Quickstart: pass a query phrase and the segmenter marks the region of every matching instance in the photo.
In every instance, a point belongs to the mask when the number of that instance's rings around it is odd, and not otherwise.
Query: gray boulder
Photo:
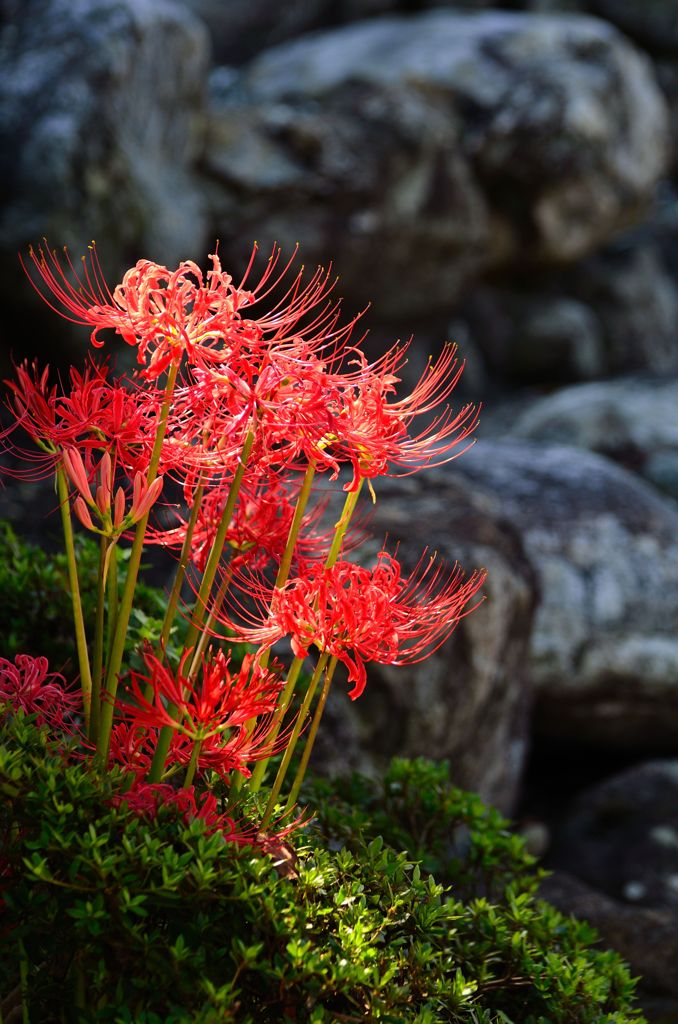
[[[0,39],[0,62],[3,72],[0,88],[0,185],[5,201],[0,214],[0,251],[14,267],[18,251],[46,236],[55,247],[67,244],[79,255],[94,237],[112,275],[141,255],[170,263],[202,252],[205,226],[204,210],[190,170],[200,154],[209,45],[203,25],[170,0],[47,0],[39,4],[9,3]]]
[[[575,875],[588,885],[625,904],[678,914],[678,760],[657,760],[636,765],[582,792],[574,801],[556,832],[550,858],[552,864]],[[676,983],[674,994],[678,995],[678,977],[674,975]]]
[[[624,378],[619,380],[577,385],[533,401],[520,413],[508,428],[509,435],[517,439],[546,444],[570,444],[601,453],[640,473],[673,497],[678,499],[678,379]]]
[[[508,442],[480,442],[450,471],[479,489],[491,512],[507,521],[517,533],[538,580],[539,596],[531,640],[529,674],[538,691],[537,726],[544,734],[626,749],[664,751],[678,739],[678,509],[639,479],[600,456],[573,448]]]
[[[206,161],[216,233],[238,251],[238,238],[299,242],[310,261],[334,253],[345,293],[360,300],[371,299],[384,316],[447,311],[468,280],[489,268],[577,259],[641,215],[666,164],[668,112],[647,60],[609,25],[583,16],[543,16],[515,13],[434,11],[408,18],[382,18],[311,36],[261,54],[228,90],[214,92]]]
[[[350,702],[339,678],[333,686],[314,754],[314,764],[333,774],[355,769],[371,773],[379,772],[393,755],[449,758],[455,784],[471,789],[509,814],[514,809],[527,749],[531,695],[525,672],[535,593],[534,579],[516,532],[500,513],[490,512],[475,488],[444,473],[429,470],[423,477],[376,481],[378,499],[370,521],[370,531],[380,538],[388,531],[388,551],[399,544],[398,555],[407,572],[413,568],[427,545],[452,566],[457,558],[467,571],[484,565],[488,570],[485,603],[464,620],[440,650],[419,664],[394,668],[370,665],[367,688],[359,699]]]
[[[588,0],[589,8],[601,17],[615,24],[626,34],[651,51],[678,53],[678,10],[674,4],[665,0]]]

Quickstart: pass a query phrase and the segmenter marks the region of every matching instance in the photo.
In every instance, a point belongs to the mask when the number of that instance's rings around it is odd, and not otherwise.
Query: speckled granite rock
[[[601,457],[575,448],[506,442],[480,442],[448,471],[477,486],[495,515],[501,515],[516,531],[538,580],[539,596],[531,642],[529,673],[538,690],[537,727],[547,734],[624,748],[661,751],[674,748],[678,737],[678,509],[638,478]]]
[[[353,300],[371,300],[384,316],[430,314],[449,308],[467,282],[488,268],[577,259],[641,215],[665,166],[668,113],[649,64],[616,30],[597,19],[575,16],[542,16],[505,12],[466,13],[434,11],[408,18],[382,18],[307,37],[265,52],[224,88],[214,89],[205,165],[216,232],[228,250],[242,254],[246,240],[301,242],[306,259],[320,260],[331,251],[342,276],[342,291]]]
[[[678,378],[624,378],[616,380],[577,385],[534,400],[525,407],[508,429],[509,435],[517,439],[546,444],[569,444],[589,449],[606,455],[640,474],[673,497],[678,499]]]

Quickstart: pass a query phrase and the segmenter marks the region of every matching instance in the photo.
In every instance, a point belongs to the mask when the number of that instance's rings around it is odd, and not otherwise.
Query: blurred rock
[[[334,683],[314,756],[314,764],[334,774],[356,769],[374,774],[392,755],[449,758],[456,784],[473,790],[509,814],[513,809],[526,753],[531,698],[525,672],[534,598],[534,579],[514,529],[500,514],[489,510],[475,488],[442,472],[432,471],[402,480],[381,479],[376,483],[378,499],[369,528],[380,541],[387,530],[389,551],[399,542],[398,554],[407,571],[412,570],[427,545],[451,565],[458,559],[467,571],[484,565],[488,570],[487,601],[461,623],[449,641],[422,664],[392,668],[370,665],[367,689],[355,703],[347,698],[343,682]]]
[[[563,868],[615,899],[625,904],[678,914],[678,760],[657,760],[636,765],[586,790],[577,797],[556,831],[549,858],[555,867]],[[678,976],[674,972],[675,992],[678,996]],[[678,945],[678,929],[674,939]]]
[[[678,736],[678,509],[639,479],[600,456],[573,448],[505,442],[479,442],[448,472],[478,488],[490,512],[508,522],[517,533],[538,581],[539,596],[532,635],[529,673],[538,690],[536,728],[544,735],[626,750],[663,751],[674,749]],[[436,546],[436,533],[430,532],[430,544]]]
[[[627,372],[636,369],[647,369],[656,373],[675,372],[678,368],[678,289],[675,276],[666,266],[656,246],[649,244],[634,244],[630,238],[627,244],[609,248],[578,265],[570,275],[569,286],[577,297],[592,308],[601,326],[607,355],[607,370],[611,373]]]
[[[5,2],[5,20],[0,37],[0,62],[4,70],[0,87],[0,183],[4,201],[0,214],[0,255],[10,274],[1,276],[10,297],[18,274],[16,253],[45,236],[57,247],[68,243],[77,258],[96,237],[107,269],[115,276],[138,256],[172,262],[201,252],[206,224],[201,197],[190,171],[201,150],[209,43],[202,25],[170,0],[49,0],[37,3]]]
[[[601,328],[597,318],[591,309],[579,301],[566,297],[543,298],[527,306],[521,318],[514,323],[515,337],[511,346],[508,370],[512,379],[521,381],[580,380],[599,376],[605,371],[606,359]]]
[[[678,500],[678,379],[623,378],[618,380],[577,385],[533,401],[518,415],[507,432],[517,439],[541,443],[573,445],[602,453],[639,473]]]
[[[678,53],[678,9],[673,3],[666,0],[588,0],[589,7],[594,13],[616,25],[627,35],[649,50],[661,53],[669,52]]]
[[[242,257],[253,236],[265,243],[276,239],[288,246],[300,241],[306,260],[322,261],[330,251],[342,276],[342,291],[354,302],[372,301],[384,317],[448,312],[467,282],[487,269],[575,260],[642,215],[666,162],[668,113],[648,62],[612,28],[594,19],[576,16],[541,16],[504,12],[461,13],[436,11],[408,18],[383,18],[311,36],[263,53],[212,106],[205,165],[216,232],[228,251]]]
[[[193,0],[180,0],[181,4],[202,20],[208,29],[215,59],[220,62],[240,65],[264,49],[317,27],[322,24],[330,9],[332,0],[286,0],[282,4],[276,0]]]
[[[636,370],[675,374],[678,370],[678,286],[670,268],[674,259],[672,238],[677,237],[672,198],[667,194],[655,227],[662,243],[627,237],[569,268],[544,268],[527,279],[509,280],[499,284],[480,284],[470,291],[458,311],[459,324],[483,356],[494,381],[523,386],[553,386]]]

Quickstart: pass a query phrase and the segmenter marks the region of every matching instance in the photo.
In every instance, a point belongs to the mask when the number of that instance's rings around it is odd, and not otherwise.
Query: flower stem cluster
[[[288,811],[295,805],[336,667],[345,665],[354,701],[365,690],[369,662],[400,666],[422,660],[447,640],[460,620],[477,606],[484,573],[464,574],[424,555],[412,572],[405,572],[394,553],[381,550],[371,568],[347,558],[361,539],[354,515],[365,480],[374,498],[374,481],[385,475],[405,475],[448,461],[464,450],[478,417],[473,405],[454,412],[447,403],[463,369],[451,344],[427,368],[409,395],[397,393],[408,346],[397,345],[372,364],[352,339],[355,319],[342,327],[329,273],[321,269],[307,278],[274,250],[259,274],[256,246],[243,280],[236,284],[213,253],[207,273],[185,261],[175,271],[143,259],[112,290],[106,283],[93,245],[80,270],[45,247],[31,252],[26,267],[37,290],[57,313],[90,329],[93,346],[101,348],[111,332],[136,351],[137,370],[114,378],[106,361],[92,357],[84,371],[72,370],[67,387],[52,385],[48,370],[23,363],[8,386],[13,425],[1,436],[4,447],[23,456],[23,478],[55,476],[68,561],[81,691],[79,715],[73,709],[74,696],[42,661],[0,664],[0,694],[5,704],[35,711],[52,728],[80,722],[81,748],[100,768],[119,762],[133,774],[129,803],[143,812],[170,798],[224,826],[224,834],[233,841],[270,843],[269,825],[286,782]],[[128,630],[143,550],[154,544],[176,555],[176,571],[157,640],[142,652],[144,670],[131,669]],[[74,523],[100,538],[99,606],[93,635],[86,634],[73,539]],[[262,821],[239,837],[227,813],[243,785],[256,792],[265,781],[270,757],[283,753]],[[313,488],[324,476],[344,487],[344,509],[334,526],[324,526],[326,507]],[[287,638],[295,658],[287,668],[270,657],[273,645]],[[295,748],[306,730],[306,743],[292,787],[286,779]],[[180,614],[188,625],[180,653],[171,644]],[[118,551],[131,544],[125,574],[118,574]],[[231,797],[219,819],[214,786]],[[312,652],[317,657],[309,679],[301,668]],[[255,647],[243,660],[236,655],[243,641]],[[427,428],[413,426],[421,416],[433,417]]]

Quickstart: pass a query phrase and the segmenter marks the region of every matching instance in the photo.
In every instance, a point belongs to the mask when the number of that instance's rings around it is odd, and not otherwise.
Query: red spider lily
[[[67,477],[79,493],[73,504],[74,512],[82,524],[88,529],[107,536],[116,536],[145,516],[158,498],[163,486],[163,477],[159,476],[149,485],[141,471],[134,474],[131,505],[127,510],[127,500],[124,488],[119,485],[113,495],[113,463],[109,452],[105,452],[96,467],[90,454],[87,467],[77,448],[65,448],[61,454],[62,461]],[[94,496],[92,492],[92,481],[97,476],[99,480]],[[97,517],[100,525],[95,527],[91,513]]]
[[[446,404],[425,430],[410,437],[409,428],[415,417],[434,412],[452,393],[463,371],[456,358],[456,346],[447,345],[436,362],[430,361],[422,376],[410,394],[401,399],[393,398],[399,378],[393,373],[403,363],[407,347],[395,347],[373,366],[368,365],[362,355],[356,360],[361,368],[352,377],[343,395],[341,409],[335,417],[340,426],[332,440],[337,459],[349,459],[353,467],[353,479],[344,489],[355,490],[361,479],[387,474],[398,476],[408,475],[428,466],[436,466],[455,458],[461,451],[449,454],[469,437],[477,424],[479,410],[468,404],[455,414]]]
[[[133,394],[125,381],[112,382],[107,379],[108,367],[91,362],[83,374],[71,368],[69,393],[63,393],[48,381],[49,370],[26,364],[16,367],[16,380],[7,381],[11,395],[9,406],[16,422],[0,437],[5,443],[5,449],[39,466],[38,470],[12,471],[15,476],[29,479],[52,475],[60,448],[77,447],[87,458],[87,453],[97,451],[108,452],[118,466],[124,467],[130,477],[147,467],[161,398],[152,386]],[[21,427],[32,439],[43,454],[28,451],[8,444],[7,437]]]
[[[68,734],[75,732],[74,719],[80,705],[77,695],[65,689],[65,678],[57,673],[49,671],[47,658],[17,654],[13,663],[0,657],[0,705],[6,704],[10,710],[22,710],[28,714],[35,714],[37,723]]]
[[[484,582],[485,572],[476,572],[466,580],[458,568],[446,575],[431,557],[426,563],[423,556],[410,576],[403,577],[398,561],[385,551],[380,551],[375,569],[370,570],[346,561],[340,561],[330,568],[318,565],[311,566],[305,576],[291,580],[280,590],[271,589],[252,578],[242,579],[248,591],[270,608],[266,620],[260,624],[242,627],[228,621],[242,639],[268,647],[288,634],[295,656],[305,657],[312,645],[336,657],[348,667],[349,681],[355,685],[349,694],[354,700],[363,692],[366,681],[365,662],[395,665],[411,664],[422,660],[435,651],[449,637],[461,618],[473,611],[480,602],[467,607]]]
[[[135,723],[127,721],[117,721],[112,728],[109,752],[109,764],[117,764],[134,773],[141,779],[145,778],[150,770],[155,748],[155,736]]]
[[[285,548],[300,488],[299,480],[284,479],[274,473],[262,474],[258,471],[245,477],[234,513],[226,535],[226,547],[231,553],[230,566],[246,564],[261,571],[271,562],[280,558]],[[227,479],[212,487],[203,495],[192,540],[191,560],[200,573],[204,570],[226,502],[231,481]],[[331,531],[317,531],[316,526],[324,514],[327,502],[321,501],[305,514],[295,552],[296,563],[300,568],[307,561],[322,556],[331,537]],[[187,525],[187,515],[178,514],[178,525],[166,530],[150,529],[148,536],[149,542],[176,548],[183,544]],[[195,481],[184,490],[189,509],[195,501]],[[355,544],[355,536],[350,536],[348,542]]]
[[[155,820],[161,807],[175,808],[187,824],[194,820],[203,820],[208,833],[219,833],[225,842],[243,846],[259,847],[264,853],[278,854],[280,842],[307,821],[301,816],[283,823],[282,818],[264,833],[259,830],[259,826],[250,824],[219,811],[216,797],[210,792],[203,794],[201,800],[196,796],[195,787],[176,789],[168,783],[148,783],[137,777],[127,792],[113,797],[111,801],[113,806],[126,805],[140,816]]]
[[[202,768],[213,768],[224,775],[234,769],[248,776],[247,761],[269,757],[273,751],[264,726],[257,727],[253,732],[246,727],[251,720],[263,716],[262,723],[274,709],[281,689],[279,672],[261,668],[253,656],[247,655],[238,671],[230,671],[229,659],[220,651],[210,660],[202,659],[199,682],[189,678],[188,669],[193,652],[188,649],[182,658],[178,671],[174,672],[148,651],[143,655],[148,674],[131,673],[129,691],[133,701],[125,707],[127,718],[135,726],[155,730],[169,725],[174,731],[172,752],[173,760],[188,763],[194,743],[202,744],[198,766]],[[149,684],[153,689],[153,701],[147,700],[144,692]]]
[[[43,247],[30,251],[30,260],[40,279],[35,287],[49,306],[71,322],[93,327],[91,342],[100,347],[99,332],[111,328],[129,344],[137,347],[138,362],[144,367],[140,375],[154,380],[172,363],[179,363],[185,353],[191,362],[228,363],[243,345],[252,353],[270,344],[283,345],[290,337],[322,336],[335,345],[349,334],[353,325],[337,330],[338,305],[326,302],[333,285],[321,267],[304,286],[301,271],[267,312],[253,321],[242,315],[259,301],[269,298],[282,283],[295,256],[276,274],[281,250],[275,248],[259,281],[251,288],[245,288],[258,249],[255,245],[244,279],[236,286],[231,276],[222,271],[217,253],[210,255],[212,267],[205,275],[193,261],[182,262],[175,271],[147,260],[139,261],[112,291],[106,283],[93,245],[78,274],[65,251],[63,267],[55,252]]]

